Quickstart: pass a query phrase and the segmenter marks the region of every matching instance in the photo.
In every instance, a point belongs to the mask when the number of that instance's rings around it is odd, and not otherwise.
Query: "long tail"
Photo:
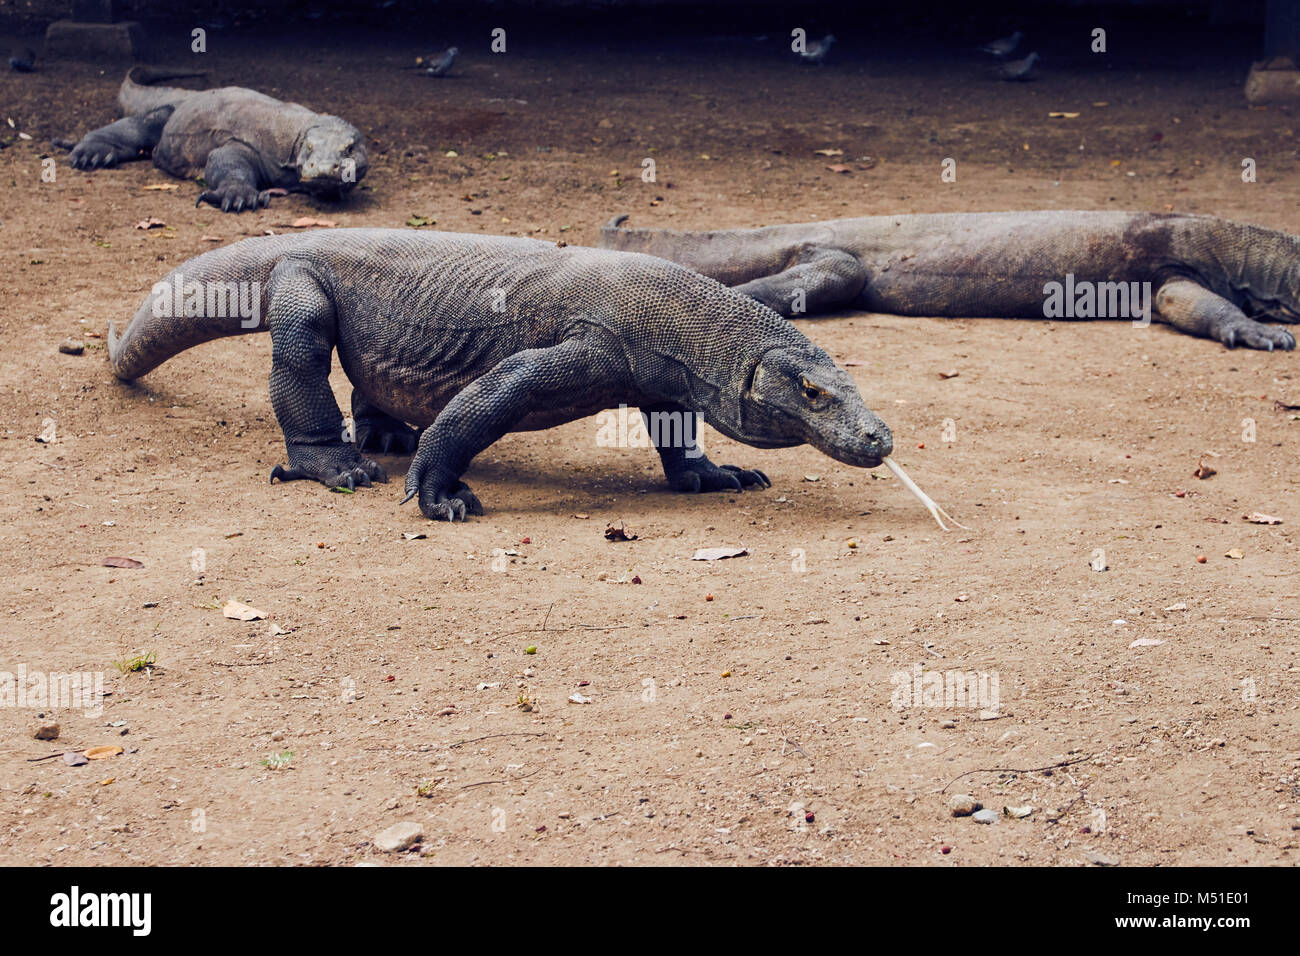
[[[128,382],[142,376],[179,352],[213,339],[267,330],[267,284],[273,263],[236,252],[243,242],[190,259],[155,284],[140,306],[126,331],[120,335],[112,321],[108,327],[107,350],[111,369],[117,378]]]
[[[203,71],[170,69],[136,66],[128,72],[119,91],[118,104],[124,116],[140,115],[166,105],[176,105],[196,91],[175,87],[152,85],[166,80],[201,77],[207,74]]]

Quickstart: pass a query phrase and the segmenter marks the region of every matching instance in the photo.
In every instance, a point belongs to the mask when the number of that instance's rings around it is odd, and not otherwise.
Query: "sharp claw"
[[[362,487],[372,487],[372,481],[368,474],[363,471],[360,472],[359,479]]]
[[[408,502],[418,494],[418,487],[407,491],[403,499],[399,502],[399,506],[403,505]]]
[[[273,469],[270,476],[270,483],[274,483],[277,479],[283,482],[287,480],[287,472],[282,466],[276,465]]]

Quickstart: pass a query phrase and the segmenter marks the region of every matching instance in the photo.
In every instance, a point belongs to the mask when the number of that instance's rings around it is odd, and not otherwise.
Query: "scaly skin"
[[[404,485],[427,517],[454,520],[483,512],[479,500],[460,478],[474,456],[509,431],[551,427],[623,404],[651,414],[695,412],[728,437],[760,447],[786,447],[807,443],[848,464],[874,468],[893,448],[889,429],[865,404],[850,376],[779,314],[709,278],[653,257],[556,245],[528,239],[375,229],[347,229],[248,239],[188,260],[156,285],[120,338],[110,323],[108,349],[112,370],[121,380],[134,380],[181,350],[218,337],[269,330],[272,338],[271,401],[284,434],[289,461],[271,479],[307,478],[352,488],[386,480],[385,470],[341,437],[341,414],[327,380],[334,350],[353,385],[360,446],[373,434],[406,443],[423,427]],[[671,488],[688,492],[766,487],[771,483],[761,471],[714,465],[700,451],[689,415],[684,429],[651,431]],[[221,309],[218,293],[244,288],[249,318]]]
[[[207,185],[195,204],[207,202],[228,212],[239,212],[267,205],[274,189],[310,192],[325,197],[339,197],[350,191],[369,169],[366,151],[358,130],[338,117],[319,114],[297,104],[285,103],[247,88],[230,87],[201,91],[151,85],[155,80],[203,74],[159,71],[137,66],[128,73],[118,97],[124,118],[88,134],[71,150],[72,167],[87,170],[113,166],[151,154],[156,167],[182,179],[202,174]]]
[[[1152,319],[1232,347],[1294,349],[1292,332],[1257,321],[1256,315],[1290,323],[1300,316],[1300,237],[1208,216],[1122,212],[1029,211],[1021,212],[877,216],[750,229],[701,232],[619,228],[620,216],[601,230],[600,247],[653,254],[686,266],[731,286],[789,317],[803,317],[845,308],[923,316],[1044,318],[1045,286],[1072,274],[1077,282],[1151,282]]]

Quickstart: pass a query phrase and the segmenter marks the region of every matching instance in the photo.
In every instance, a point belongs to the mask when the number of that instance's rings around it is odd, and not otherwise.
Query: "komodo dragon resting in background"
[[[1019,212],[877,216],[747,229],[701,232],[619,228],[623,215],[601,229],[600,247],[647,253],[677,262],[731,286],[789,317],[850,307],[903,315],[961,317],[1153,317],[1189,334],[1261,349],[1293,349],[1296,341],[1290,331],[1258,322],[1252,315],[1290,322],[1300,318],[1300,237],[1208,216],[1122,212],[1025,211]],[[1074,291],[1091,299],[1090,309],[1061,311],[1060,292],[1074,304]],[[1145,297],[1146,316],[1134,314],[1131,292]],[[1125,315],[1101,311],[1118,302],[1130,302]]]
[[[369,163],[360,132],[339,117],[317,113],[297,104],[283,102],[250,89],[230,87],[201,91],[148,85],[156,81],[202,74],[135,67],[125,77],[117,99],[124,118],[88,134],[72,149],[70,160],[75,169],[90,169],[113,166],[151,152],[156,167],[179,178],[190,178],[201,172],[207,185],[195,205],[206,201],[226,211],[238,212],[267,205],[271,189],[302,191],[329,198],[342,197],[364,177]]]
[[[770,484],[763,472],[715,465],[697,448],[693,412],[732,439],[768,449],[809,443],[847,465],[875,468],[892,449],[891,431],[865,404],[851,377],[789,322],[757,302],[687,269],[652,257],[556,245],[532,239],[377,229],[343,229],[247,239],[184,262],[154,287],[121,337],[110,323],[107,349],[113,372],[123,381],[137,378],[184,349],[215,338],[269,329],[272,341],[271,402],[285,437],[290,465],[273,469],[272,480],[306,478],[349,488],[387,479],[382,468],[341,438],[341,415],[328,380],[333,350],[354,387],[353,406],[359,430],[402,430],[405,422],[426,426],[406,477],[407,499],[418,494],[420,510],[430,518],[460,519],[483,511],[478,499],[459,478],[475,456],[509,431],[548,428],[624,403],[650,413],[675,413],[684,426],[673,434],[651,427],[668,481],[678,491],[736,490]]]

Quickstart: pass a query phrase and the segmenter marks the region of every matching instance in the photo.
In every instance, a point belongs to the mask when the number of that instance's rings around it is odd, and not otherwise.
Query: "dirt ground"
[[[0,862],[43,864],[1133,864],[1294,864],[1300,836],[1297,632],[1300,414],[1300,357],[1244,351],[1129,323],[916,319],[854,313],[799,325],[852,371],[868,401],[894,428],[900,462],[971,531],[941,532],[895,479],[843,466],[808,448],[761,452],[706,434],[711,458],[764,469],[774,482],[767,492],[689,497],[668,493],[652,450],[599,447],[595,420],[503,439],[466,474],[489,513],[464,525],[431,524],[399,499],[405,458],[384,458],[394,482],[352,495],[266,480],[285,452],[268,398],[269,337],[218,341],[179,356],[131,387],[109,376],[101,337],[108,319],[124,322],[160,275],[217,243],[284,229],[299,216],[399,229],[415,214],[445,229],[593,242],[599,223],[627,211],[635,224],[701,228],[878,213],[1055,208],[1201,211],[1294,230],[1300,203],[1294,115],[1244,105],[1245,51],[1207,49],[1195,70],[1161,59],[1058,57],[1033,84],[992,83],[963,50],[926,58],[869,37],[821,70],[789,63],[777,38],[722,37],[663,46],[620,34],[515,45],[497,57],[464,42],[456,76],[439,82],[399,70],[419,48],[359,31],[346,45],[319,35],[233,35],[205,60],[213,84],[238,83],[346,116],[372,139],[372,169],[361,190],[340,207],[289,196],[254,214],[222,215],[145,163],[87,176],[48,144],[110,121],[121,70],[66,63],[0,78],[8,147],[0,151],[1,419],[0,671],[105,672],[104,709],[0,707]],[[997,676],[999,707],[891,705],[916,667]],[[964,791],[989,808],[1034,807],[986,826],[950,816],[948,797]],[[404,819],[424,828],[418,850],[384,855],[370,841]],[[40,756],[104,745],[126,752],[79,768]],[[218,608],[232,598],[267,612],[269,620],[231,621]],[[748,557],[692,562],[697,547],[747,547]],[[124,675],[113,665],[148,653],[154,666]],[[55,743],[31,735],[51,715],[62,727]],[[608,523],[626,524],[636,541],[606,542]],[[56,182],[41,182],[41,156],[58,156]],[[143,561],[139,570],[101,566],[110,555]],[[939,181],[943,158],[957,159],[957,183]],[[1285,519],[1272,527],[1243,521],[1254,510]],[[85,339],[82,356],[56,350],[65,338]],[[1242,183],[1242,158],[1256,160],[1258,182]],[[644,157],[656,159],[657,182],[640,181]]]

